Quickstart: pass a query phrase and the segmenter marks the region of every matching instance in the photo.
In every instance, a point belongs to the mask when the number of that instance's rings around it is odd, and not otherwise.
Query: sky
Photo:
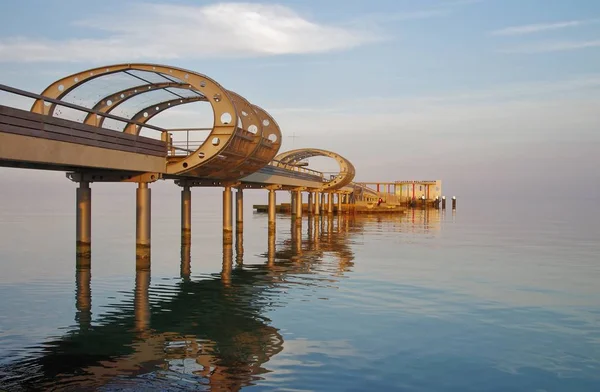
[[[357,181],[385,181],[440,178],[447,195],[509,198],[572,197],[576,194],[595,199],[600,191],[600,0],[312,0],[244,2],[180,1],[128,2],[109,0],[99,3],[64,0],[59,2],[37,1],[4,1],[0,15],[0,83],[39,93],[57,78],[85,69],[124,62],[150,62],[186,68],[205,74],[269,111],[280,125],[285,138],[281,151],[309,146],[335,151],[351,160],[357,169]],[[0,180],[11,185],[36,180],[61,187],[65,174],[0,168]],[[183,121],[195,121],[196,111],[179,107],[157,116],[156,123],[177,126]],[[11,104],[13,98],[0,93],[0,103]]]

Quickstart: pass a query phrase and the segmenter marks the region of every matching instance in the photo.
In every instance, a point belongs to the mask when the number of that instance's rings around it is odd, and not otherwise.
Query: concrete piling
[[[85,181],[81,181],[76,191],[76,249],[77,263],[82,265],[89,264],[91,256],[91,190],[89,182]]]
[[[189,186],[185,185],[182,190],[181,195],[181,234],[182,244],[189,244],[191,240],[191,190]]]

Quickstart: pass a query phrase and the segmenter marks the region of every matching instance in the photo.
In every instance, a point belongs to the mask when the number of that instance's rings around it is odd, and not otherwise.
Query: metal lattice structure
[[[90,113],[78,121],[87,125],[105,127],[106,118],[102,114],[110,114],[127,104],[136,101],[135,110],[127,118],[132,121],[123,124],[122,132],[134,135],[140,135],[140,123],[144,124],[157,115],[168,109],[193,102],[208,102],[214,114],[212,130],[196,150],[188,150],[182,155],[175,154],[173,148],[167,160],[166,175],[226,180],[236,180],[265,166],[275,157],[281,145],[281,132],[275,120],[264,110],[234,92],[226,89],[210,78],[202,74],[180,68],[155,64],[135,64],[119,64],[94,68],[59,79],[45,89],[42,96],[57,100],[73,100],[80,91],[89,85],[97,96],[84,98],[83,106],[91,107],[97,114]],[[31,112],[52,116],[61,115],[58,104],[37,99],[31,108]],[[97,88],[99,81],[105,81],[103,89]],[[170,135],[162,135],[169,142]]]

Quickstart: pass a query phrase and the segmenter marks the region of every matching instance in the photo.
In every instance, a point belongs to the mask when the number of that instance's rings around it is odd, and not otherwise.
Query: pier
[[[282,131],[274,118],[266,111],[203,74],[171,66],[139,63],[111,65],[90,69],[67,76],[52,83],[39,94],[0,84],[0,91],[13,97],[32,100],[29,110],[0,104],[0,166],[63,171],[68,179],[78,184],[76,192],[76,252],[78,263],[87,264],[92,252],[92,205],[93,184],[100,182],[136,183],[136,248],[137,268],[149,268],[151,249],[151,187],[157,180],[171,181],[181,189],[181,244],[189,244],[192,230],[191,189],[195,187],[222,187],[223,225],[223,244],[233,244],[234,238],[243,239],[244,189],[264,189],[267,204],[253,206],[257,211],[268,213],[269,233],[275,232],[275,213],[289,213],[294,224],[302,225],[302,215],[325,216],[368,212],[403,213],[407,208],[439,206],[442,181],[354,182],[356,170],[350,160],[338,153],[317,148],[307,148],[281,152]],[[149,120],[170,108],[201,101],[211,106],[214,116],[212,128],[165,128],[149,124]],[[327,178],[324,173],[307,166],[306,160],[313,157],[325,157],[336,160],[340,172]],[[209,132],[203,141],[190,141],[189,133],[199,129]],[[292,203],[276,205],[278,192],[290,192]]]

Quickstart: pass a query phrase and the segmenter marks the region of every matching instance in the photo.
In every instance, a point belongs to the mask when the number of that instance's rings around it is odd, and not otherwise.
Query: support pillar
[[[308,215],[312,215],[313,213],[313,193],[312,191],[308,193],[308,212],[307,210]]]
[[[297,204],[296,196],[296,192],[294,191],[290,191],[291,199],[291,205],[290,203],[291,211],[291,215],[294,216],[295,216],[297,211],[296,208],[296,202]]]
[[[149,267],[150,258],[151,236],[151,191],[147,183],[139,183],[136,192],[136,255],[138,260],[137,267]],[[145,260],[142,262],[139,260]]]
[[[334,213],[333,200],[333,193],[328,193],[327,199],[328,207],[328,214],[330,214],[330,215]]]
[[[320,194],[319,192],[315,192],[314,212],[314,215],[318,216],[319,214],[320,216],[320,197],[319,199]]]
[[[225,186],[223,193],[223,244],[233,244],[232,214],[232,190],[230,186]]]
[[[185,185],[182,190],[181,195],[181,234],[182,244],[190,244],[191,240],[191,190],[189,186]]]
[[[90,182],[82,181],[76,191],[76,249],[77,265],[89,265],[91,256],[91,189],[89,183]]]
[[[270,233],[274,233],[276,229],[276,196],[274,188],[269,190],[268,201],[268,232]]]
[[[243,191],[241,187],[240,186],[237,190],[236,195],[236,231],[238,232],[242,232],[243,230]]]
[[[323,213],[324,214],[326,210],[326,193],[321,193],[321,210]]]
[[[342,195],[339,193],[337,193],[337,211],[338,215],[342,214]]]
[[[295,191],[296,197],[296,213],[295,213],[297,221],[301,221],[303,209],[302,211],[303,204],[302,206],[302,193],[299,189],[298,191]]]

